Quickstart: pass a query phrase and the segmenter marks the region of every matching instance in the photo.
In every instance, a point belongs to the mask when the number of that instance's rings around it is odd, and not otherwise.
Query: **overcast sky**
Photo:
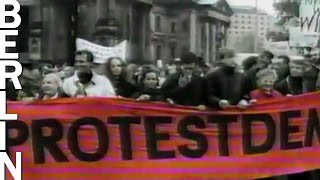
[[[273,8],[273,0],[257,0],[258,2],[258,8],[264,10],[268,13],[270,14],[274,14],[275,12]],[[253,6],[254,8],[255,4],[255,0],[226,0],[228,1],[230,5],[245,6]]]

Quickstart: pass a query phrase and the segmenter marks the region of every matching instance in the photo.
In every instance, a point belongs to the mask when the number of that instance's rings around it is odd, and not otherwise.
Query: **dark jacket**
[[[303,81],[304,89],[304,93],[311,92],[317,91],[316,90],[316,85],[318,77],[319,71],[319,69],[314,66],[310,67],[312,68],[307,69],[304,73]]]
[[[303,79],[300,77],[294,77],[288,76],[288,77],[280,81],[275,84],[275,89],[281,93],[281,94],[285,95],[290,94],[294,95],[298,95],[303,93],[303,84],[302,86]]]
[[[10,80],[6,80],[6,99],[9,101],[16,101],[17,99],[17,91],[14,86],[13,82]]]
[[[137,91],[137,87],[126,80],[122,78],[118,79],[110,79],[114,89],[116,93],[116,95],[127,98],[129,98]]]
[[[172,99],[175,103],[176,104],[188,106],[197,106],[202,104],[203,102],[203,91],[204,81],[201,77],[197,75],[193,75],[191,82],[184,87],[180,87],[179,85],[179,81],[181,74],[182,76],[181,72],[176,72],[178,73],[173,74],[166,79],[161,88],[161,89],[164,94],[166,98],[168,98]]]
[[[252,91],[256,89],[257,89],[257,82],[256,84],[257,79],[256,76],[257,72],[258,72],[264,68],[261,68],[257,66],[254,66],[250,68],[246,73],[247,78],[248,78],[250,91]]]
[[[146,88],[141,88],[139,91],[133,94],[132,98],[135,99],[139,98],[140,96],[145,94],[151,96],[149,101],[160,101],[165,102],[166,100],[163,94],[160,89],[149,88],[145,89]]]
[[[240,100],[249,98],[250,89],[248,85],[249,83],[247,78],[244,74],[237,71],[229,71],[231,72],[226,71],[224,67],[222,66],[216,71],[206,77],[206,95],[208,106],[219,107],[219,101],[224,99],[230,101],[228,102],[232,105],[237,105]]]

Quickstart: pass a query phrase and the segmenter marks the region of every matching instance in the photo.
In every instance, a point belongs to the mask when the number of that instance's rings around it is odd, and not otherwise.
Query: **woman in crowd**
[[[134,92],[136,92],[136,90],[137,88],[127,80],[126,69],[124,61],[121,58],[117,57],[113,57],[108,59],[105,70],[106,70],[106,75],[111,82],[115,90],[117,96],[119,96],[127,98],[131,97]]]
[[[160,90],[159,85],[159,76],[158,72],[154,69],[150,69],[143,72],[141,79],[140,88],[132,97],[133,98],[140,101],[165,101],[165,99],[163,95]]]
[[[264,100],[268,99],[275,98],[283,97],[283,95],[274,89],[274,84],[278,78],[277,75],[276,71],[269,69],[263,69],[258,72],[256,76],[258,89],[252,91],[250,94],[251,99],[256,100]]]
[[[67,97],[62,93],[61,89],[62,85],[62,81],[58,74],[52,73],[51,73],[44,76],[41,84],[41,88],[38,99],[40,100],[57,99],[55,98]]]

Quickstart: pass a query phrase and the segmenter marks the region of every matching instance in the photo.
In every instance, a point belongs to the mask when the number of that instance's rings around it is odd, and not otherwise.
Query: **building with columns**
[[[151,33],[152,53],[152,59],[162,59],[166,61],[180,57],[180,54],[187,51],[193,52],[199,56],[203,56],[206,61],[213,62],[216,58],[216,51],[220,48],[225,47],[226,43],[226,38],[225,36],[230,23],[230,17],[232,14],[232,10],[229,5],[225,0],[200,0],[196,1],[192,0],[154,0],[154,6],[152,10],[151,19],[152,35]]]
[[[128,61],[141,62],[152,62],[161,59],[167,62],[176,58],[184,51],[191,51],[204,58],[209,61],[214,61],[217,48],[225,47],[226,39],[226,32],[230,22],[230,18],[232,11],[228,4],[225,0],[138,0],[18,0],[22,6],[21,10],[22,22],[17,40],[17,51],[29,53],[30,58],[34,60],[49,60],[55,63],[63,63],[67,62],[72,64],[75,47],[75,38],[79,37],[104,46],[113,46],[126,39],[128,43]]]

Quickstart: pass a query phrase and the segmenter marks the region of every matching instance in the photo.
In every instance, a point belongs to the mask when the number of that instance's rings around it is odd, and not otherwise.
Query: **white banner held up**
[[[309,32],[313,33],[316,32],[320,32],[320,26],[319,22],[320,14],[320,1],[318,0],[301,0],[300,5],[300,9],[299,13],[300,15],[300,27],[302,32]]]
[[[94,63],[101,64],[106,63],[107,59],[111,57],[119,57],[123,59],[124,60],[126,60],[126,47],[127,43],[126,41],[122,41],[121,43],[114,47],[106,47],[99,45],[93,43],[83,39],[77,38],[76,41],[76,47],[77,51],[80,50],[86,50],[91,52],[94,56]]]
[[[267,49],[275,55],[277,56],[284,55],[289,55],[290,53],[290,49],[289,42],[287,41],[281,41],[279,42],[270,42],[266,44],[265,48]]]
[[[319,34],[314,32],[306,32],[300,31],[300,28],[298,27],[293,27],[289,29],[290,35],[289,42],[291,47],[317,47],[318,42],[319,38]]]

